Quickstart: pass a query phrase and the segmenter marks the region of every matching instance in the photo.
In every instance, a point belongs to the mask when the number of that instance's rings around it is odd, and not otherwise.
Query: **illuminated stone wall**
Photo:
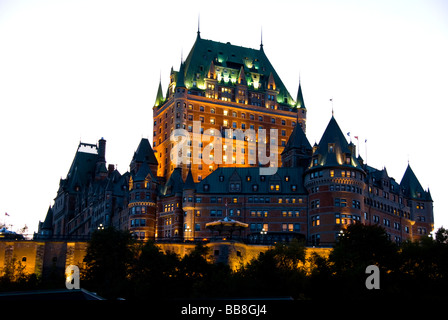
[[[76,265],[82,267],[88,244],[87,242],[35,241],[0,241],[0,276],[3,275],[5,265],[14,257],[24,266],[26,273],[34,273],[40,276],[44,276],[53,271],[63,272],[68,265]],[[243,265],[258,257],[259,253],[267,251],[271,246],[263,245],[249,245],[237,242],[224,241],[207,243],[206,246],[210,248],[209,261],[228,263],[232,270],[236,270]],[[190,243],[165,243],[157,245],[165,252],[173,252],[182,257],[194,250],[196,244]],[[307,259],[314,252],[327,257],[331,248],[306,248]]]

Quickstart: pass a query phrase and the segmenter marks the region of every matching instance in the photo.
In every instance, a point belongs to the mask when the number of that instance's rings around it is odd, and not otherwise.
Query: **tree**
[[[262,296],[266,297],[281,296],[291,296],[297,298],[303,295],[305,277],[305,273],[301,263],[305,263],[305,249],[303,243],[294,240],[287,244],[283,243],[276,244],[273,248],[261,254],[239,270],[236,275],[239,286],[239,290],[240,294],[253,297]]]
[[[381,294],[385,294],[387,290],[392,290],[392,288],[388,288],[391,278],[390,273],[396,269],[399,263],[397,254],[398,250],[397,246],[389,240],[385,229],[377,225],[366,225],[358,223],[357,224],[349,225],[340,236],[329,256],[329,262],[331,266],[333,275],[330,281],[331,285],[330,291],[337,292],[339,297],[348,296],[355,298],[361,298],[372,297],[379,294],[377,290],[367,290],[365,284],[366,276],[366,268],[370,265],[377,265],[380,271],[382,289]]]
[[[221,263],[215,264],[210,253],[211,249],[199,242],[192,251],[181,259],[177,276],[179,292],[183,297],[198,298],[214,297],[228,295],[229,282],[231,277],[231,271],[229,266]]]
[[[446,229],[442,226],[437,231],[435,235],[436,241],[438,243],[444,244],[448,244],[448,230]]]
[[[410,297],[417,296],[427,298],[448,298],[448,293],[446,289],[448,286],[448,251],[447,230],[442,227],[436,232],[435,240],[428,236],[417,241],[407,242],[402,245],[399,256],[400,262],[400,266],[399,270],[400,274],[399,278],[402,289],[403,295]]]
[[[180,260],[176,254],[170,252],[164,253],[153,241],[149,241],[138,247],[138,251],[134,266],[131,271],[132,293],[130,298],[139,300],[146,299],[165,299],[175,297],[178,290],[176,277],[179,267]]]
[[[40,280],[34,272],[30,274],[25,272],[25,267],[20,260],[18,260],[15,256],[5,263],[3,270],[3,274],[0,278],[0,291],[5,291],[28,290],[37,289],[40,283]]]
[[[114,299],[126,295],[129,288],[129,276],[130,266],[134,263],[135,249],[135,242],[129,232],[125,231],[120,231],[113,228],[107,228],[102,230],[98,230],[92,233],[91,239],[89,242],[84,260],[86,267],[81,280],[85,283],[90,290],[95,291],[102,297]]]

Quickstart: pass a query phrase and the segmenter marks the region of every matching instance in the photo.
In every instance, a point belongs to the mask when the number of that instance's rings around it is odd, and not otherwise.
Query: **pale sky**
[[[307,111],[307,135],[311,144],[319,141],[331,117],[332,97],[335,117],[343,131],[359,137],[361,155],[370,165],[379,169],[385,168],[399,183],[409,162],[424,188],[429,187],[434,201],[435,229],[443,225],[448,228],[448,213],[443,202],[447,192],[446,183],[448,176],[444,163],[448,152],[444,147],[448,86],[448,2],[443,0],[301,1],[97,1],[42,0],[38,1],[0,0],[0,220],[13,225],[13,231],[28,225],[30,233],[37,231],[38,220],[44,220],[49,205],[53,204],[61,177],[65,179],[79,142],[96,143],[102,136],[107,140],[106,161],[117,165],[121,174],[127,171],[134,151],[142,137],[152,138],[152,111],[160,76],[164,93],[167,88],[171,66],[178,70],[182,55],[186,58],[195,40],[199,16],[201,38],[259,49],[262,28],[265,52],[292,96],[296,97],[300,77]]]

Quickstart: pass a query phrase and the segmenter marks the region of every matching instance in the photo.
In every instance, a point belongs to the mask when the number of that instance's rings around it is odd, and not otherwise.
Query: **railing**
[[[91,235],[58,235],[48,236],[35,234],[33,238],[30,240],[41,241],[88,241],[91,239]]]
[[[275,236],[263,235],[264,236],[253,237],[247,236],[243,237],[237,236],[228,237],[224,236],[218,236],[195,238],[170,237],[164,238],[159,238],[153,239],[157,243],[174,243],[195,244],[202,243],[204,244],[212,242],[238,242],[251,245],[265,245],[272,246],[278,243],[289,243],[294,237]],[[91,239],[91,235],[58,235],[50,237],[36,234],[22,234],[23,237],[0,237],[0,241],[73,241],[86,242]],[[326,248],[334,246],[334,243],[330,243],[306,241],[305,244],[306,247],[321,247]],[[142,239],[136,239],[142,241]],[[298,239],[299,241],[304,239]]]

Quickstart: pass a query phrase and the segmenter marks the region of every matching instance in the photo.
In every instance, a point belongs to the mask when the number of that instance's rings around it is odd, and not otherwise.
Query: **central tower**
[[[250,150],[247,143],[255,142],[258,147],[261,143],[266,143],[266,154],[270,154],[269,143],[276,143],[278,147],[278,155],[282,152],[294,127],[299,124],[305,132],[306,126],[306,110],[302,97],[300,85],[296,101],[293,99],[267,57],[261,44],[259,50],[203,39],[198,32],[195,42],[185,61],[181,61],[178,72],[171,69],[169,86],[164,96],[160,82],[153,111],[154,126],[153,139],[153,146],[158,162],[157,175],[168,178],[176,167],[182,167],[182,179],[186,178],[187,173],[191,169],[194,181],[200,181],[218,167],[237,167],[258,166],[260,161],[256,150]],[[192,138],[196,133],[196,139],[191,139],[188,146],[187,159],[197,155],[200,162],[186,161],[177,166],[171,154],[175,143],[169,139],[175,129],[183,129]],[[232,134],[236,130],[254,130],[255,135],[253,142],[246,136],[240,140]],[[265,139],[257,139],[261,129],[266,131]],[[217,144],[220,139],[231,139],[230,143]],[[249,157],[257,157],[256,163],[249,161]],[[276,130],[275,136],[270,135],[270,129]],[[281,167],[280,156],[276,166]]]

